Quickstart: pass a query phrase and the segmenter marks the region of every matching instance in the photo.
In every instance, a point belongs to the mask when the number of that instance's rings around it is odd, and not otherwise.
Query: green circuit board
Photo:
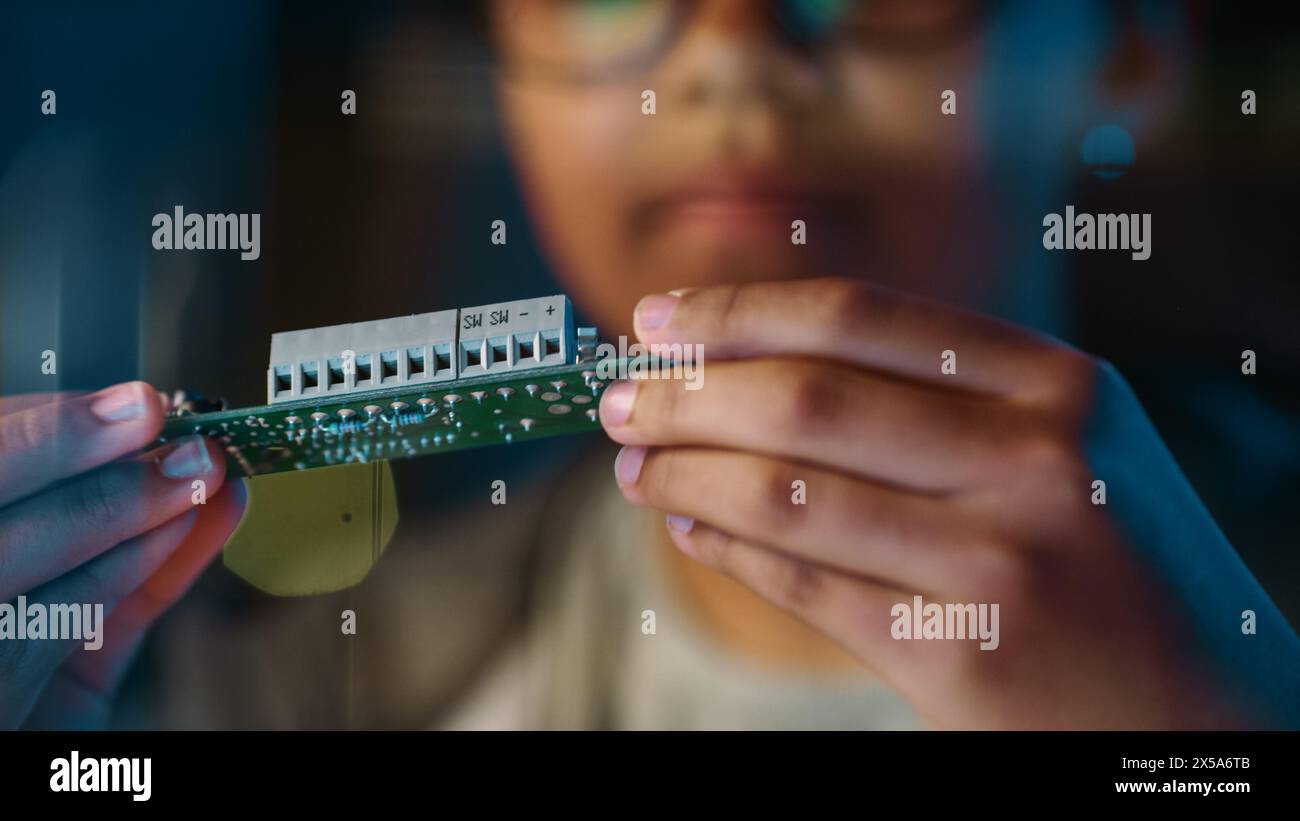
[[[592,361],[416,386],[374,390],[325,399],[304,399],[271,405],[170,417],[166,422],[158,444],[196,433],[220,441],[227,455],[229,476],[250,476],[416,456],[600,429],[597,410],[604,383],[597,378]]]

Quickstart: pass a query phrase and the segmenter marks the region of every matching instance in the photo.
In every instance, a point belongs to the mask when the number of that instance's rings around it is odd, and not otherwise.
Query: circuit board
[[[600,429],[597,410],[604,383],[597,378],[592,361],[455,380],[449,383],[395,387],[326,398],[293,400],[272,405],[170,417],[166,422],[158,444],[196,433],[219,440],[228,456],[228,476],[250,476],[416,456]]]

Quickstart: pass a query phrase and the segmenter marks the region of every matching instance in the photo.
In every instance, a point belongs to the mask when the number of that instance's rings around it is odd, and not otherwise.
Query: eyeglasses
[[[695,0],[493,0],[491,14],[507,67],[572,80],[599,80],[648,70],[674,46],[700,4]],[[773,34],[791,48],[808,52],[845,47],[881,49],[915,49],[940,44],[964,32],[994,5],[990,0],[752,0],[770,20]]]

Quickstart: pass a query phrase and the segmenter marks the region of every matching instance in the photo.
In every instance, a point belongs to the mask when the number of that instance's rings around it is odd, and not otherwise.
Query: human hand
[[[1174,463],[1127,385],[1111,367],[1054,340],[984,317],[851,281],[809,280],[705,288],[645,298],[637,309],[636,328],[641,343],[702,343],[708,358],[703,390],[687,391],[674,381],[640,380],[612,384],[599,405],[602,424],[624,447],[616,463],[617,480],[629,501],[667,511],[672,539],[684,553],[738,580],[840,642],[881,674],[933,725],[948,727],[1163,727],[1232,725],[1256,721],[1221,678],[1226,665],[1265,691],[1271,686],[1257,678],[1269,655],[1295,672],[1296,638],[1227,544]],[[979,640],[896,640],[895,605],[912,605],[916,595],[925,602],[998,604],[1000,627],[995,649],[981,650]],[[1257,608],[1276,637],[1254,644],[1235,630],[1242,606]],[[1096,479],[1107,482],[1108,503],[1096,503]],[[955,372],[943,372],[944,351],[955,353]],[[804,482],[806,504],[795,504],[795,482]]]
[[[0,727],[97,727],[106,724],[113,695],[149,625],[183,594],[239,523],[248,497],[241,481],[223,490],[225,458],[216,444],[194,435],[136,457],[122,459],[157,440],[165,414],[163,397],[144,382],[130,382],[81,396],[51,394],[0,398],[0,601],[12,603],[22,595],[27,607],[50,608],[56,605],[102,605],[103,621],[97,625],[99,647],[91,650],[83,639],[0,640]]]

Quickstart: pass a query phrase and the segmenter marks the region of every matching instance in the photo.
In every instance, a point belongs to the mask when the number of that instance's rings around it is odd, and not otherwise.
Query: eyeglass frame
[[[667,25],[660,36],[640,52],[618,60],[580,67],[538,57],[513,57],[500,63],[507,72],[518,74],[522,66],[527,65],[533,78],[572,83],[614,82],[643,74],[665,57],[682,37],[699,6],[701,0],[668,0],[671,6]],[[931,50],[951,43],[967,35],[993,15],[1002,0],[975,0],[964,13],[944,22],[942,26],[906,37],[906,42],[900,43],[896,32],[886,36],[877,32],[875,37],[855,37],[853,47],[879,51],[908,52]],[[762,0],[763,7],[773,21],[775,30],[785,33],[786,47],[809,52],[839,39],[843,45],[843,31],[837,36],[802,35],[793,31],[780,10],[790,0]],[[495,12],[489,8],[486,12],[491,25]],[[493,8],[501,0],[493,0]]]

